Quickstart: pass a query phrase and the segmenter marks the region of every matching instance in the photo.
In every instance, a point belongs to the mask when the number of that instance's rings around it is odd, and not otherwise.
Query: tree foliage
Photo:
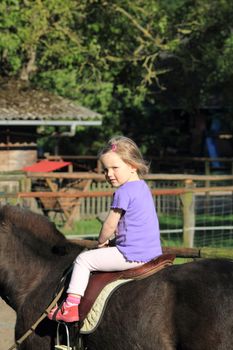
[[[233,49],[233,36],[232,32],[233,16],[233,3],[229,0],[110,0],[2,0],[0,6],[0,75],[17,77],[75,100],[98,111],[104,115],[104,126],[96,130],[86,129],[79,132],[79,152],[85,151],[85,146],[94,152],[105,139],[114,133],[123,133],[133,137],[144,146],[143,151],[151,153],[156,151],[174,136],[179,140],[185,139],[183,132],[178,128],[167,128],[167,119],[174,107],[192,113],[211,103],[219,103],[231,110],[232,80],[233,70],[231,60]],[[228,120],[233,120],[230,112]]]

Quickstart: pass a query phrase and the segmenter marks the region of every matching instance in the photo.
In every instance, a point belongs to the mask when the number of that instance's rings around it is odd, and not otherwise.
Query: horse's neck
[[[61,257],[58,262],[56,267],[56,262],[50,261],[45,262],[41,263],[40,261],[28,261],[28,263],[23,265],[21,259],[15,264],[9,264],[8,269],[4,268],[3,279],[0,278],[0,291],[2,291],[4,297],[7,297],[15,310],[16,310],[23,304],[25,300],[33,291],[42,289],[40,288],[47,283],[48,279],[52,279],[55,284],[51,286],[55,289],[57,284],[63,272],[69,264],[66,260]],[[0,276],[2,271],[0,270]]]
[[[77,245],[68,243],[69,247],[69,252],[63,256],[52,254],[51,247],[47,249],[50,251],[50,255],[43,256],[37,255],[30,255],[25,249],[17,252],[11,251],[11,253],[0,262],[0,292],[3,291],[5,297],[9,297],[10,303],[13,305],[14,309],[18,309],[31,292],[41,288],[45,283],[48,284],[48,280],[50,281],[51,293],[55,290],[58,283],[63,273],[72,263],[72,262],[81,250]]]
[[[47,278],[51,278],[54,283],[73,260],[78,253],[78,247],[76,253],[72,247],[70,249],[70,244],[62,235],[46,222],[44,222],[44,229],[37,226],[33,230],[24,228],[16,219],[16,223],[10,222],[11,217],[8,215],[0,224],[0,293],[10,298],[11,302],[17,308],[33,290],[40,286],[43,281]],[[60,248],[57,251],[54,247]]]
[[[41,282],[45,275],[45,266],[41,265],[34,261],[30,261],[26,262],[23,258],[18,257],[16,262],[10,259],[5,261],[4,264],[1,264],[0,273],[0,282],[1,290],[4,295],[3,296],[9,298],[11,304],[16,308],[22,304],[26,297],[28,291],[32,290],[38,286]]]

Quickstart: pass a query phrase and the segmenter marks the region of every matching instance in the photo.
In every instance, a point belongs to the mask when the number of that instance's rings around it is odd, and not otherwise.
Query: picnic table
[[[60,214],[64,224],[65,222],[64,228],[67,229],[72,228],[74,221],[80,219],[80,212],[81,198],[69,197],[57,197],[50,196],[46,197],[38,197],[37,201],[43,212],[47,216],[52,213],[54,214],[53,219],[55,219],[57,214]],[[43,186],[41,181],[34,186],[34,190],[38,192],[42,190],[57,193],[57,192],[74,194],[81,191],[87,191],[89,188],[92,181],[91,179],[76,179],[72,181],[67,182],[57,181],[56,176],[54,178],[48,177],[43,179]],[[56,161],[43,160],[22,169],[28,173],[46,173],[56,171],[68,166],[68,170],[70,170],[72,166],[72,162]]]

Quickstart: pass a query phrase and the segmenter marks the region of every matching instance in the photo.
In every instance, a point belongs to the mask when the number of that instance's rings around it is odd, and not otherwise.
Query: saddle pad
[[[91,309],[84,320],[82,325],[80,329],[80,333],[83,334],[88,334],[94,332],[98,326],[102,318],[102,316],[106,307],[107,303],[114,291],[122,285],[132,281],[132,279],[125,279],[123,280],[117,280],[110,283],[102,289],[102,290],[95,301]]]

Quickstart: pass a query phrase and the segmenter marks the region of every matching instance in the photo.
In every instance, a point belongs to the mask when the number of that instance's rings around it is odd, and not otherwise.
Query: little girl
[[[120,136],[112,138],[101,152],[99,158],[103,166],[106,179],[116,190],[114,194],[110,210],[100,232],[98,240],[98,249],[89,250],[82,253],[76,258],[70,283],[67,291],[68,295],[60,310],[55,306],[47,316],[58,321],[74,322],[79,320],[78,306],[88,284],[90,273],[93,271],[115,271],[124,270],[136,267],[162,254],[158,221],[153,200],[150,189],[142,178],[149,170],[137,146],[130,138]],[[109,240],[115,234],[116,242],[115,247],[107,247]]]

